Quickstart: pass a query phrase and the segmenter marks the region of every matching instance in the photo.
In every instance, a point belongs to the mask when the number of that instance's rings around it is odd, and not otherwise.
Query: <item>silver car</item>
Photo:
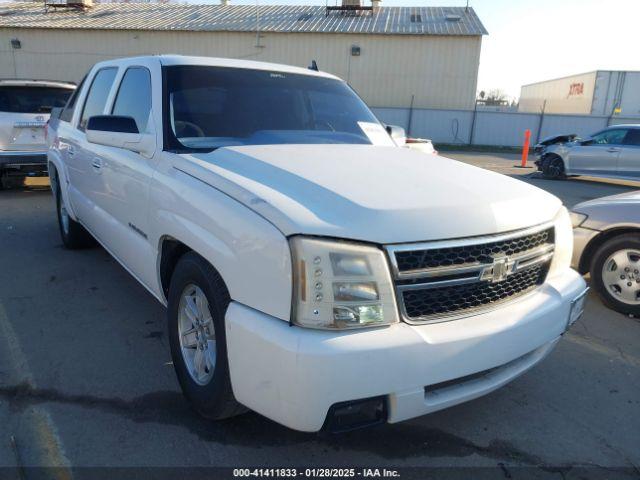
[[[606,305],[622,313],[640,316],[640,191],[601,198],[581,203],[575,206],[571,214],[574,227],[574,242],[573,267],[583,274],[590,272],[592,286]]]
[[[585,139],[578,139],[573,135],[563,135],[556,137],[558,142],[540,146],[539,159],[536,163],[540,171],[550,178],[563,179],[569,176],[582,175],[588,176],[640,181],[640,125],[616,125],[607,128]]]
[[[36,80],[0,80],[0,188],[13,184],[15,179],[20,179],[26,175],[46,175],[46,154],[45,127],[52,109],[63,107],[76,87],[72,84],[64,82]]]

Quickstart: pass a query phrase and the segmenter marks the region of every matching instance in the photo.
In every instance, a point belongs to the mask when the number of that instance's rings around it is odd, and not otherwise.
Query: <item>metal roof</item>
[[[333,11],[327,17],[324,6],[238,5],[207,5],[140,3],[112,3],[96,4],[85,12],[75,10],[45,11],[42,2],[22,2],[18,3],[0,3],[0,28],[45,28],[68,29],[131,30],[205,31],[246,31],[255,32],[258,25],[261,32],[338,33],[433,35],[476,36],[488,34],[472,8],[456,7],[381,7],[379,13],[363,12],[359,15],[351,15]]]

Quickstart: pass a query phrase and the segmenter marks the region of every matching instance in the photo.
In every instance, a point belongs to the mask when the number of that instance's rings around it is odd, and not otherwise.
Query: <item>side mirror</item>
[[[594,143],[593,139],[589,137],[586,138],[581,140],[580,140],[579,144],[585,146],[590,145]]]
[[[141,134],[134,119],[128,116],[106,115],[98,115],[89,118],[86,129],[86,137],[88,142],[96,144],[120,148],[139,153],[146,158],[150,158],[153,154],[155,150],[155,136],[150,134]]]
[[[406,143],[406,134],[404,128],[399,126],[391,125],[386,125],[385,127],[388,133],[397,145],[398,146],[404,146]]]

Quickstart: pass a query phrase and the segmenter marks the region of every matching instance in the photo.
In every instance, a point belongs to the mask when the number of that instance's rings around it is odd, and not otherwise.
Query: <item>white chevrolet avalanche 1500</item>
[[[256,62],[176,56],[151,56],[102,62],[93,67],[67,106],[50,120],[48,160],[62,238],[66,248],[84,247],[96,239],[167,308],[172,358],[181,387],[198,412],[209,418],[223,418],[251,409],[291,428],[304,431],[342,430],[383,422],[398,422],[470,400],[502,386],[543,359],[582,312],[586,284],[570,266],[573,230],[567,211],[556,197],[516,180],[444,158],[427,159],[420,152],[399,148],[385,128],[345,82],[331,75],[311,70]],[[402,137],[401,129],[387,128],[394,137]]]

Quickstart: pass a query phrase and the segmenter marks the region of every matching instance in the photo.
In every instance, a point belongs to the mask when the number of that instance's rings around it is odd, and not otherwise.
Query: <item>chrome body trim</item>
[[[554,226],[553,221],[542,224],[525,229],[513,231],[503,234],[473,237],[467,237],[459,239],[445,240],[428,242],[401,244],[393,244],[384,246],[387,252],[391,263],[393,277],[397,279],[409,279],[427,277],[432,276],[428,273],[436,269],[428,269],[400,272],[398,266],[395,255],[396,252],[414,251],[461,247],[504,241],[540,232],[548,229]]]

